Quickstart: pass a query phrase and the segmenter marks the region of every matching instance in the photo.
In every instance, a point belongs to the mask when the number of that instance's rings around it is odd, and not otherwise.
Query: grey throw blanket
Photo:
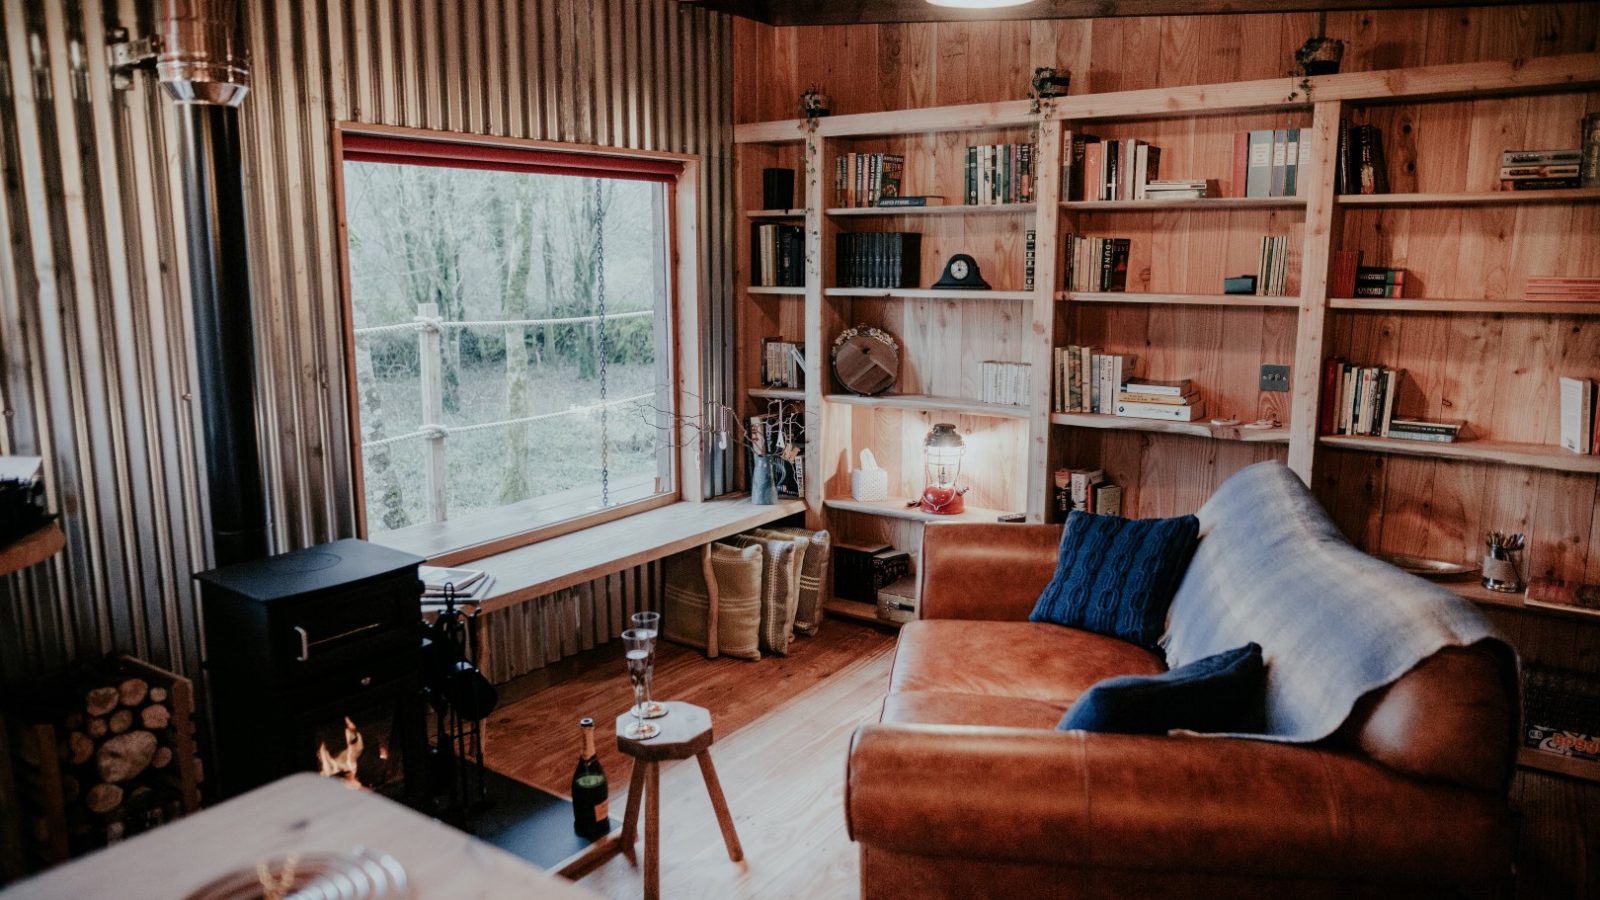
[[[1165,641],[1169,666],[1174,667],[1255,641],[1263,647],[1268,676],[1262,738],[1298,742],[1319,741],[1338,730],[1363,694],[1391,683],[1442,648],[1503,640],[1468,600],[1371,557],[1348,543],[1299,479],[1284,465],[1271,462],[1252,465],[1230,477],[1199,512],[1202,540],[1172,604]],[[1508,645],[1504,657],[1515,659]]]

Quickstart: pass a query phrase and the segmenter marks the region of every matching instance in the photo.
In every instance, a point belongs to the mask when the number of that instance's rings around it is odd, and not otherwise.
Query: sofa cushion
[[[1091,685],[1114,675],[1159,673],[1165,668],[1159,656],[1121,640],[1045,623],[1011,622],[974,623],[957,620],[925,620],[908,623],[900,632],[889,693],[937,692],[1027,699],[1058,703],[1063,709]],[[1059,715],[1040,725],[1050,728]]]
[[[1166,519],[1129,519],[1076,512],[1070,514],[1062,536],[1055,575],[1043,591],[1029,621],[1055,623],[1115,637],[1154,649],[1165,627],[1167,609],[1195,549],[1200,524],[1193,515]]]
[[[1058,725],[1058,729],[1131,734],[1164,734],[1176,729],[1198,732],[1245,732],[1259,727],[1264,678],[1260,645],[1252,643],[1156,675],[1142,676],[1119,676],[1097,683],[1076,700]]]

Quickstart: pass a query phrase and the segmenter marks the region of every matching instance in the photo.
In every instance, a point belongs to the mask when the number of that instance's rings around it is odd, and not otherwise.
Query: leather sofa
[[[921,618],[902,628],[880,722],[858,728],[850,747],[845,800],[848,832],[859,843],[863,897],[1333,897],[1498,895],[1510,885],[1514,837],[1508,795],[1518,724],[1514,661],[1480,646],[1441,649],[1387,687],[1365,694],[1335,736],[1310,745],[1200,736],[1143,736],[1055,731],[1063,713],[1084,689],[1109,676],[1163,671],[1161,656],[1115,639],[1026,619],[1054,569],[1060,525],[930,524],[923,542]]]

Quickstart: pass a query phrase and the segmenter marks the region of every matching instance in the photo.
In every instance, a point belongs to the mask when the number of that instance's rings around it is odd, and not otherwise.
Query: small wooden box
[[[891,584],[879,589],[877,593],[877,616],[885,621],[903,624],[917,619],[919,614],[919,603],[918,580],[913,574],[899,579]]]

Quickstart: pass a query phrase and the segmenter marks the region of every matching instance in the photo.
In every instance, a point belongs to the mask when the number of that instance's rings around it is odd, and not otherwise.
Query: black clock
[[[991,287],[981,276],[976,261],[968,254],[955,254],[949,259],[939,280],[931,286],[937,289],[956,289],[987,290]]]

